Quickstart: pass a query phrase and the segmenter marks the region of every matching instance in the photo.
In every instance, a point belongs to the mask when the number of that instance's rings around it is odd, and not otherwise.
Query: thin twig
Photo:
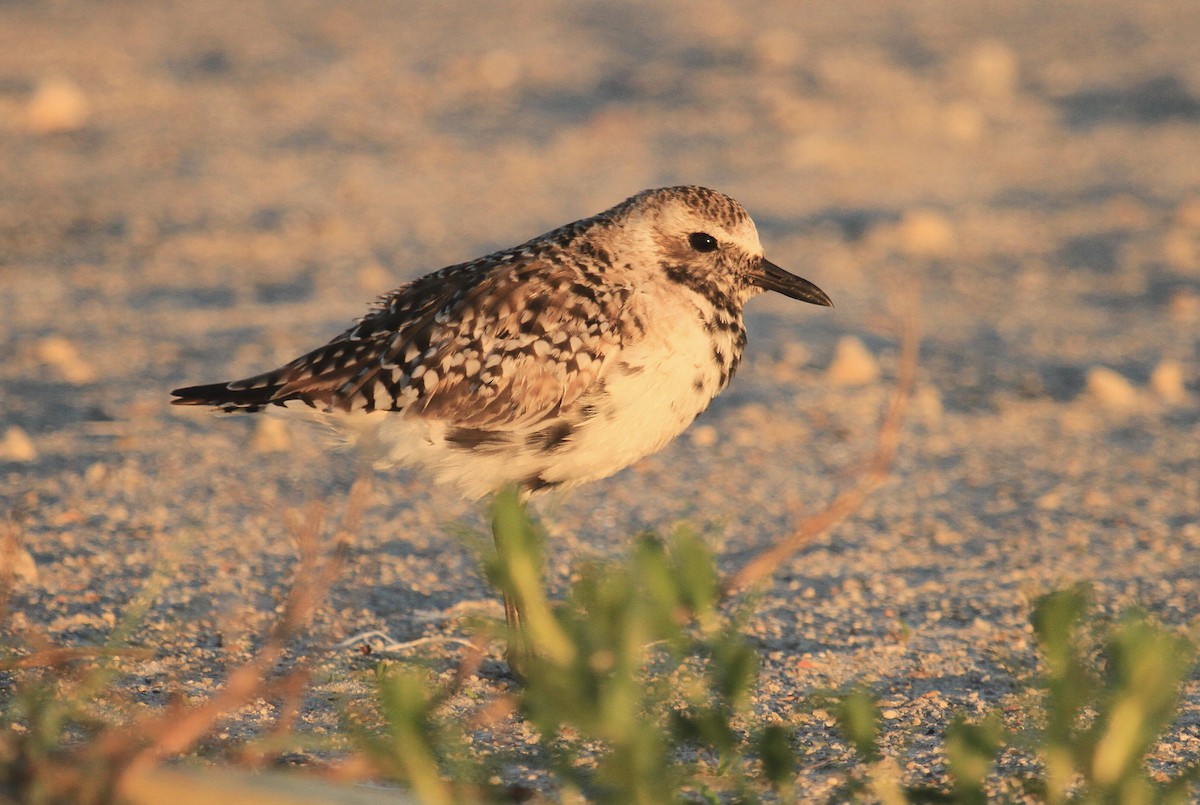
[[[12,660],[0,662],[0,671],[7,671],[60,666],[74,661],[104,657],[150,658],[156,653],[152,649],[134,648],[124,648],[101,646],[84,646],[80,647],[55,647],[46,649]]]
[[[900,339],[900,352],[896,383],[887,410],[879,428],[874,452],[857,474],[856,483],[838,495],[822,510],[802,520],[790,535],[758,553],[723,584],[723,598],[764,582],[791,556],[859,508],[874,489],[886,479],[899,445],[905,417],[915,381],[919,356],[920,328],[914,292],[905,302],[905,309],[899,313]]]
[[[473,650],[477,645],[468,639],[446,635],[428,636],[405,641],[398,641],[383,630],[370,630],[352,635],[330,646],[329,649],[340,650],[360,646],[367,646],[372,654],[383,653],[399,653],[425,645],[439,643],[454,643]]]
[[[290,640],[303,631],[343,566],[349,534],[359,521],[368,493],[368,484],[356,482],[351,491],[331,555],[322,562],[319,544],[324,512],[319,506],[312,506],[292,529],[300,555],[299,565],[282,612],[269,631],[263,645],[252,658],[231,672],[224,686],[212,697],[199,706],[175,704],[160,712],[142,717],[124,728],[112,730],[88,748],[88,755],[106,758],[110,764],[121,769],[120,778],[125,779],[169,756],[187,751],[232,710],[256,699],[280,694],[292,697],[307,684],[308,670],[303,667],[275,680],[269,679],[275,663],[282,657]]]

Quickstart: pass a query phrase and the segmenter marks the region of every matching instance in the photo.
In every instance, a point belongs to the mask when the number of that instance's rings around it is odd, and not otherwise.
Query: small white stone
[[[771,67],[784,68],[793,66],[804,54],[805,49],[803,40],[799,38],[795,32],[782,28],[771,28],[758,35],[753,41],[751,46],[754,53],[762,62]]]
[[[257,421],[254,433],[251,439],[251,447],[255,450],[261,452],[285,452],[290,448],[291,444],[290,436],[284,420],[269,416],[261,416]]]
[[[41,361],[55,370],[62,379],[73,384],[80,385],[92,382],[95,378],[95,373],[92,367],[81,358],[74,345],[65,338],[58,336],[50,336],[39,341],[36,346],[36,354]]]
[[[389,274],[379,262],[370,259],[358,268],[357,279],[360,287],[366,292],[376,292],[387,284],[390,279]]]
[[[965,541],[962,533],[944,524],[939,524],[935,529],[933,535],[933,540],[938,546],[946,547],[960,545]]]
[[[15,462],[26,462],[33,461],[37,456],[37,451],[32,441],[25,431],[18,426],[10,426],[4,433],[3,438],[0,438],[0,460]]]
[[[1002,41],[989,39],[978,42],[970,53],[970,78],[973,88],[982,96],[995,99],[1011,97],[1016,93],[1019,81],[1019,63],[1016,55],[1010,47]]]
[[[943,405],[941,397],[937,389],[929,385],[920,385],[913,395],[913,410],[921,419],[925,425],[931,427],[937,425],[941,420],[943,413]]]
[[[494,90],[504,90],[513,86],[520,79],[522,70],[519,58],[513,51],[504,49],[497,49],[488,52],[481,58],[478,64],[478,75],[485,85]]]
[[[907,254],[918,257],[945,257],[952,253],[956,244],[956,235],[952,222],[942,214],[928,210],[920,210],[907,213],[899,225],[900,245]]]
[[[1087,391],[1092,398],[1106,407],[1113,409],[1129,409],[1135,407],[1138,402],[1138,393],[1130,381],[1119,373],[1106,367],[1097,366],[1089,370],[1086,383]]]
[[[1056,489],[1042,494],[1036,501],[1036,505],[1040,510],[1051,511],[1059,509],[1062,504],[1062,494]]]
[[[788,342],[782,345],[781,352],[781,360],[783,363],[793,367],[802,367],[809,363],[811,356],[811,352],[805,344],[798,342]]]
[[[874,357],[860,340],[852,336],[845,336],[838,343],[834,358],[826,372],[827,380],[834,385],[843,386],[862,386],[873,382],[879,377],[879,366]]]
[[[47,134],[77,130],[83,126],[88,116],[88,103],[85,95],[75,82],[65,77],[49,77],[39,83],[27,107],[27,117],[30,130],[38,134]]]
[[[720,437],[715,427],[708,425],[701,425],[692,428],[690,431],[690,437],[693,444],[698,447],[705,448],[711,447],[715,445]]]
[[[1154,369],[1150,378],[1150,386],[1156,395],[1168,403],[1175,404],[1183,402],[1186,398],[1187,394],[1184,382],[1184,373],[1180,362],[1164,358]]]

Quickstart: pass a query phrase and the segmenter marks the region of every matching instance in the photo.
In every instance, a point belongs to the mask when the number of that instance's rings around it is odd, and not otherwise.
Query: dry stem
[[[900,330],[900,353],[895,388],[877,434],[875,450],[861,469],[857,470],[855,483],[835,497],[824,509],[802,520],[790,534],[757,554],[727,580],[723,587],[723,596],[727,597],[766,580],[791,556],[859,508],[874,489],[886,479],[898,448],[904,421],[915,380],[919,357],[920,325],[915,291],[905,299],[904,308],[898,315]]]
[[[306,628],[341,569],[349,536],[357,527],[370,490],[367,481],[360,479],[352,488],[342,520],[335,533],[333,551],[322,551],[321,540],[324,512],[321,506],[311,506],[290,527],[299,552],[299,562],[282,612],[268,632],[260,649],[247,661],[232,671],[223,687],[207,701],[194,707],[178,700],[155,712],[138,718],[128,724],[106,730],[92,742],[53,761],[53,768],[41,772],[53,775],[55,791],[72,792],[117,790],[167,757],[186,752],[230,712],[259,698],[283,699],[276,731],[285,730],[297,711],[310,673],[302,659],[286,674],[279,675],[274,666],[282,659],[289,643]],[[6,663],[4,668],[58,667],[92,656],[139,654],[138,650],[110,648],[60,648],[39,641],[33,654]],[[104,784],[92,777],[102,768]]]

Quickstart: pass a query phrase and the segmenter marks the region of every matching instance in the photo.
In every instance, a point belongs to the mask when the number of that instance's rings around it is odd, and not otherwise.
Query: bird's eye
[[[692,248],[698,252],[705,253],[714,251],[719,247],[716,239],[707,233],[701,232],[694,232],[689,237],[689,242]]]

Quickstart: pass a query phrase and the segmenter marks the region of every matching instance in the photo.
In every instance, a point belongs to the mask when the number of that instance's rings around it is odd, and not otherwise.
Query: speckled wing
[[[556,415],[596,382],[609,359],[622,346],[621,309],[628,297],[628,289],[606,285],[603,289],[582,281],[577,268],[536,262],[492,273],[486,280],[468,291],[454,310],[441,310],[405,343],[399,369],[419,391],[408,409],[412,414],[445,421],[457,427],[487,430],[523,430]]]
[[[236,382],[180,389],[178,404],[212,404],[227,410],[259,410],[268,405],[298,401],[329,411],[391,410],[444,421],[456,427],[486,430],[520,430],[548,419],[575,400],[598,379],[608,359],[621,346],[621,310],[628,297],[628,288],[588,282],[585,269],[527,250],[513,250],[429,274],[393,292],[355,326],[319,348],[274,371]]]

